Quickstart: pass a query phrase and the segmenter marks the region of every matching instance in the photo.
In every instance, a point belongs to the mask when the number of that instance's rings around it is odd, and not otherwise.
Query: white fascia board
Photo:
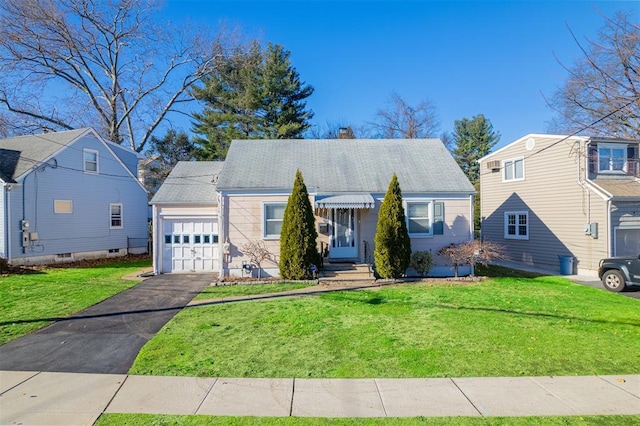
[[[506,145],[495,151],[490,153],[483,157],[477,160],[477,163],[480,163],[485,160],[521,142],[525,141],[530,138],[538,138],[559,139],[557,140],[564,139],[574,138],[576,139],[585,141],[591,139],[583,136],[573,135],[574,136],[566,135],[542,134],[531,133],[524,136]]]
[[[144,190],[144,192],[148,194],[147,190],[144,186],[139,180],[138,177],[133,174],[120,159],[109,145],[110,143],[113,144],[112,142],[108,142],[99,135],[97,133],[93,128],[88,128],[86,132],[85,132],[69,145],[74,144],[79,138],[86,136],[89,132],[96,137],[104,146],[111,154],[114,158],[131,178]]]

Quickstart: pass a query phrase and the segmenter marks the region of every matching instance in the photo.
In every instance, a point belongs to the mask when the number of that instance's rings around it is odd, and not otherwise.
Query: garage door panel
[[[219,262],[217,258],[218,250],[218,236],[217,231],[218,227],[216,219],[170,219],[164,218],[162,228],[164,232],[163,239],[163,272],[204,272],[219,271]]]

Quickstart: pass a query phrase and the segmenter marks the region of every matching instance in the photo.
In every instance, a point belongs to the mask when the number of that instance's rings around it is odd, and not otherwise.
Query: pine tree
[[[396,175],[394,174],[390,183],[379,211],[375,242],[374,259],[377,273],[383,278],[399,278],[404,274],[410,263],[411,248],[402,201],[402,195],[400,186]]]
[[[301,172],[297,170],[293,188],[285,209],[280,237],[280,258],[279,265],[281,277],[285,279],[304,279],[311,277],[310,266],[317,263],[318,256],[314,213],[310,202],[309,197]]]
[[[474,204],[474,228],[479,232],[481,223],[479,182],[480,172],[478,160],[491,152],[492,148],[497,144],[500,138],[500,133],[494,131],[493,127],[490,121],[480,114],[470,120],[466,118],[460,120],[456,120],[454,124],[455,130],[453,136],[454,142],[456,146],[452,153],[455,159],[467,177],[474,186],[477,192]]]
[[[254,139],[301,138],[304,131],[310,127],[309,120],[313,117],[313,113],[307,110],[304,100],[313,93],[313,87],[302,82],[298,73],[290,63],[290,52],[279,45],[269,44],[266,51],[257,42],[244,49],[239,49],[230,56],[218,59],[215,72],[202,79],[203,86],[192,88],[193,97],[205,103],[204,111],[194,114],[193,132],[200,136],[194,140],[200,147],[196,154],[200,160],[224,159],[232,139]]]
[[[453,136],[455,147],[452,153],[456,161],[470,181],[474,185],[479,182],[479,167],[478,160],[482,157],[490,153],[492,149],[500,139],[500,133],[494,131],[493,127],[490,121],[480,114],[470,119],[464,118],[453,123],[455,128]]]

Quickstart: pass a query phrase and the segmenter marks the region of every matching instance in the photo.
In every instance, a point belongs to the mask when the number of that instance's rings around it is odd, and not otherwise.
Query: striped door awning
[[[343,195],[328,196],[321,199],[316,199],[315,204],[316,208],[339,208],[370,209],[375,207],[375,201],[371,194],[341,194]]]

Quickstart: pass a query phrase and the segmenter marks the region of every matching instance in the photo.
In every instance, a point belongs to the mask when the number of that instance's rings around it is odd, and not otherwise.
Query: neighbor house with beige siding
[[[560,269],[559,256],[569,256],[573,258],[574,273],[595,274],[600,258],[618,255],[636,255],[640,253],[640,214],[639,141],[575,136],[529,134],[480,159],[480,185],[482,224],[481,234],[483,239],[501,243],[512,261],[532,266],[555,270]]]
[[[473,237],[473,210],[474,188],[439,139],[386,140],[336,139],[332,140],[237,140],[232,143],[216,185],[219,196],[219,237],[221,242],[220,269],[223,275],[239,275],[250,273],[244,266],[251,262],[241,249],[246,242],[262,241],[276,256],[280,250],[279,240],[284,210],[293,185],[296,169],[301,171],[314,208],[319,250],[325,252],[329,262],[372,263],[378,212],[393,173],[397,175],[402,191],[412,250],[432,251],[435,263],[430,275],[437,276],[453,275],[453,267],[435,254],[440,248],[449,244],[470,241]],[[278,275],[277,262],[263,265],[267,274]]]

